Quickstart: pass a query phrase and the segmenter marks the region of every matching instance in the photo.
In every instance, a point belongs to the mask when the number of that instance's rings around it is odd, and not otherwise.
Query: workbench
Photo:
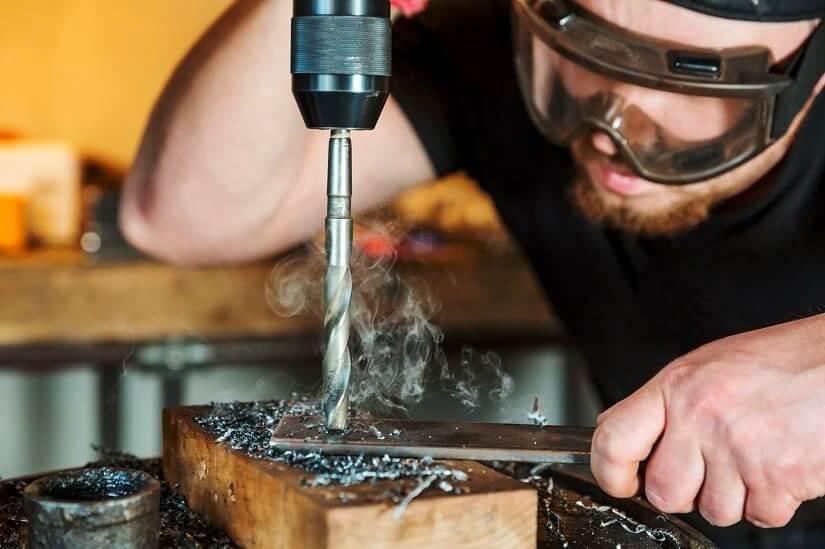
[[[95,364],[100,374],[101,440],[108,447],[117,448],[118,400],[114,397],[123,368],[154,369],[164,376],[164,406],[180,404],[182,374],[189,369],[221,364],[255,364],[276,368],[288,362],[317,361],[322,321],[310,315],[281,319],[269,309],[263,292],[276,259],[229,267],[185,269],[144,260],[90,265],[79,251],[45,252],[0,261],[0,368],[26,369],[65,368],[80,364]],[[429,293],[440,306],[437,319],[446,336],[446,344],[477,344],[486,348],[562,341],[563,333],[525,260],[514,251],[492,254],[476,251],[402,259],[396,267],[406,282]]]

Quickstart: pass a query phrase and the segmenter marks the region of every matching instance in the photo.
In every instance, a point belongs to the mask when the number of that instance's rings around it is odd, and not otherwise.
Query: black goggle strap
[[[777,95],[770,138],[776,140],[783,136],[788,130],[794,118],[801,110],[811,96],[816,85],[825,72],[825,22],[819,24],[809,42],[791,66],[787,76],[793,77],[794,83]]]

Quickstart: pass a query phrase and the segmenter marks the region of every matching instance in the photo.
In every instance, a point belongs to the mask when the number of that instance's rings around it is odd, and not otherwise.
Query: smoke
[[[461,363],[460,368],[450,369],[446,363],[442,365],[441,380],[443,389],[462,403],[465,408],[472,410],[479,408],[486,393],[487,400],[500,405],[514,392],[514,379],[502,369],[500,356],[491,351],[479,355],[472,347],[463,347],[461,354]]]
[[[485,399],[500,406],[513,392],[513,378],[502,369],[500,358],[494,352],[478,353],[469,348],[462,349],[460,365],[451,366],[442,347],[444,333],[432,320],[437,311],[437,304],[424,292],[420,292],[403,280],[394,270],[395,258],[376,259],[355,251],[352,261],[353,291],[350,346],[353,367],[350,389],[351,405],[361,409],[406,411],[407,406],[421,402],[428,385],[439,381],[442,388],[470,411],[480,408]],[[325,259],[322,246],[315,241],[303,249],[281,260],[272,271],[267,289],[267,299],[272,309],[281,316],[288,317],[310,313],[323,318],[323,279]],[[389,228],[384,226],[382,236],[389,239]],[[371,227],[372,234],[379,232]]]

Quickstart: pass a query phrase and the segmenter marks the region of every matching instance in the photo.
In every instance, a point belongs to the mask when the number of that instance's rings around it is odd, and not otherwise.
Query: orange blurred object
[[[6,195],[0,194],[0,253],[5,253],[12,254],[21,252],[25,249],[27,241],[27,235],[26,212],[27,204],[24,197],[17,195]]]
[[[395,243],[389,238],[383,235],[373,234],[368,234],[356,240],[356,245],[361,252],[368,257],[380,259],[395,257],[396,252]]]

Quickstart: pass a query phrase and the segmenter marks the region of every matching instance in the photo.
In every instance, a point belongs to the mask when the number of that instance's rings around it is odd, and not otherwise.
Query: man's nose
[[[610,157],[617,155],[618,151],[616,146],[612,139],[605,133],[601,131],[598,131],[591,134],[591,143],[594,149],[603,154]]]

